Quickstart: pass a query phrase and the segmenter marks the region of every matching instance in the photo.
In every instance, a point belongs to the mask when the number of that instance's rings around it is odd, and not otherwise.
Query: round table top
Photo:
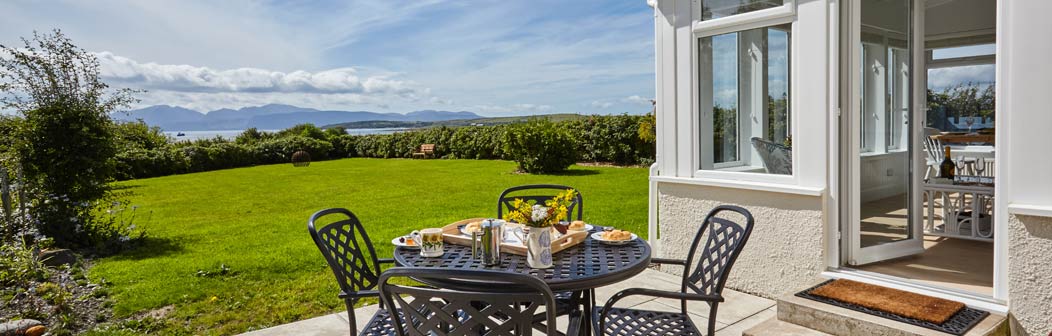
[[[502,252],[502,264],[494,266],[483,266],[480,259],[471,257],[471,247],[446,243],[443,256],[430,258],[420,256],[419,250],[399,247],[394,251],[394,259],[398,265],[409,267],[434,267],[489,270],[494,270],[534,275],[545,281],[553,291],[575,291],[595,288],[623,281],[640,273],[649,265],[651,257],[651,249],[645,241],[638,239],[623,245],[612,245],[604,244],[589,237],[584,242],[554,254],[552,267],[547,269],[532,269],[527,264],[526,257]]]

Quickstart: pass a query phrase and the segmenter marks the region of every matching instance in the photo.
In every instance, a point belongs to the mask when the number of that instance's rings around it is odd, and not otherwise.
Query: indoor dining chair
[[[687,308],[688,301],[702,301],[710,306],[708,317],[707,335],[714,336],[718,306],[724,299],[722,292],[732,266],[747,242],[753,228],[754,221],[751,214],[739,206],[721,205],[712,210],[705,218],[695,237],[685,260],[660,259],[656,258],[652,259],[652,263],[675,265],[684,267],[680,291],[668,291],[646,288],[632,288],[621,291],[612,296],[603,307],[596,307],[592,312],[596,335],[616,335],[620,336],[635,335],[702,335],[689,316]],[[627,297],[637,295],[681,300],[680,312],[666,312],[641,310],[613,307],[617,302]],[[740,224],[723,216],[729,214],[740,218],[745,224]],[[693,260],[700,246],[701,250],[696,265]]]
[[[384,322],[385,316],[378,314],[369,325],[387,323],[394,328],[397,336],[458,335],[533,335],[535,314],[545,316],[546,326],[545,335],[557,335],[554,294],[542,280],[530,275],[484,270],[462,270],[431,268],[390,268],[381,275],[379,288],[382,301],[389,307],[396,308],[399,313],[391,316],[391,322]],[[417,281],[429,284],[449,284],[440,288],[402,286],[410,281]]]
[[[308,229],[313,240],[333,272],[340,287],[339,298],[343,299],[347,308],[350,334],[355,335],[357,324],[354,312],[354,305],[359,299],[367,297],[378,297],[379,293],[376,289],[381,274],[380,265],[384,263],[393,263],[393,259],[379,259],[366,231],[356,216],[350,210],[339,208],[331,208],[316,212],[309,218]],[[330,217],[337,219],[317,229],[321,219]],[[380,330],[363,330],[362,335],[385,334]],[[379,314],[388,315],[381,303]]]

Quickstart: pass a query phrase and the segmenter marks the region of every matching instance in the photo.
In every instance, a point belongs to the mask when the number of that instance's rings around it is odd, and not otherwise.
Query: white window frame
[[[703,155],[712,155],[712,153],[703,153],[700,144],[702,132],[711,136],[711,124],[707,133],[700,124],[700,72],[701,56],[699,52],[699,39],[713,36],[787,24],[791,24],[789,46],[789,111],[797,111],[797,66],[794,64],[800,57],[796,5],[797,0],[788,0],[780,7],[770,8],[703,21],[700,16],[701,0],[691,0],[692,32],[691,44],[693,68],[691,81],[692,87],[692,119],[691,144],[694,149],[692,155],[693,178],[720,180],[732,180],[758,182],[785,185],[798,185],[799,168],[796,152],[792,161],[793,174],[787,175],[737,171],[733,169],[715,170],[702,170]],[[743,142],[739,138],[739,161],[733,162],[714,164],[715,169],[727,168],[743,162],[741,146],[752,146],[748,141]],[[789,115],[789,129],[797,130],[798,113],[794,112]],[[739,115],[739,129],[742,116]]]

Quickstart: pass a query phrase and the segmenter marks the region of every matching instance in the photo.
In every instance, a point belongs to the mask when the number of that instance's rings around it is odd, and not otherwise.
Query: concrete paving
[[[725,288],[724,295],[727,301],[720,305],[717,315],[717,336],[741,335],[743,331],[775,316],[775,301],[731,290]],[[290,335],[325,336],[349,335],[346,311],[246,333],[242,335],[259,336]],[[634,278],[612,285],[596,289],[597,304],[602,305],[608,297],[621,290],[634,287],[677,291],[680,287],[680,277],[654,270],[647,270]],[[679,301],[635,296],[622,299],[616,306],[661,311],[679,311]],[[695,324],[703,328],[707,325],[708,305],[702,302],[688,303],[688,310]],[[355,309],[355,314],[360,326],[367,323],[377,308],[376,304]],[[561,316],[559,323],[560,330],[565,330],[566,318]]]

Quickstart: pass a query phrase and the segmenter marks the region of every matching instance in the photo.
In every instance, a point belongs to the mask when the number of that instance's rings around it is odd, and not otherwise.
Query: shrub
[[[619,115],[617,116],[592,116],[588,118],[570,121],[564,123],[577,138],[578,151],[581,155],[581,160],[596,162],[608,162],[622,165],[637,164],[647,164],[653,162],[654,152],[654,146],[640,137],[640,130],[646,117],[639,116]]]
[[[116,167],[116,176],[118,180],[123,180],[135,178],[144,178],[162,176],[185,173],[189,171],[190,163],[183,149],[171,147],[172,148],[162,148],[151,150],[137,149],[133,149],[121,152],[115,155],[114,159]]]
[[[240,167],[250,166],[256,163],[256,154],[247,146],[226,142],[224,143],[218,143],[207,146],[193,145],[181,147],[180,149],[184,154],[188,161],[188,172],[199,172]]]
[[[300,136],[320,140],[326,140],[329,136],[325,131],[312,124],[308,123],[306,124],[299,124],[289,128],[277,132],[276,137],[281,138],[293,136]]]
[[[90,243],[82,225],[92,220],[92,214],[87,204],[104,198],[110,190],[108,182],[113,176],[113,158],[116,153],[113,124],[109,117],[110,112],[128,105],[134,101],[129,90],[108,91],[108,86],[100,80],[100,65],[95,55],[77,47],[57,29],[52,35],[36,35],[31,39],[23,39],[24,47],[0,46],[0,53],[12,57],[0,57],[0,107],[13,109],[23,117],[11,147],[16,148],[28,184],[32,185],[43,197],[32,202],[33,217],[40,221],[40,231],[64,246],[75,247]]]
[[[260,142],[256,147],[256,156],[261,163],[269,164],[282,163],[289,163],[294,152],[302,150],[308,152],[314,160],[323,160],[328,159],[328,154],[332,151],[333,147],[331,143],[301,136],[291,136],[287,137],[268,140]]]
[[[251,145],[263,140],[271,139],[275,137],[275,135],[268,133],[259,131],[258,129],[253,127],[245,130],[242,133],[235,137],[235,142],[239,144],[246,145]]]
[[[505,135],[504,151],[518,164],[520,170],[530,173],[549,173],[562,171],[575,163],[577,158],[574,139],[572,135],[567,129],[555,127],[554,123],[545,119],[535,119],[525,123],[513,126],[508,129]]]
[[[151,127],[140,121],[132,122],[115,123],[113,126],[114,144],[118,151],[125,151],[135,149],[140,149],[151,150],[166,147],[169,143],[169,137],[163,133],[159,127]]]

